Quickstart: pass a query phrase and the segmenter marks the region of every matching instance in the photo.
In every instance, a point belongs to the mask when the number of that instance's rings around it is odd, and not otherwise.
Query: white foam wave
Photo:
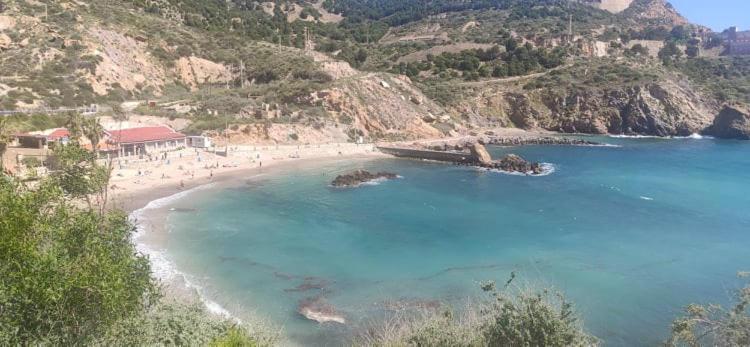
[[[238,318],[234,317],[229,311],[216,302],[208,298],[203,287],[197,284],[195,280],[189,275],[178,270],[172,261],[168,259],[165,250],[160,250],[155,248],[142,240],[147,231],[146,223],[142,223],[146,211],[164,207],[193,193],[202,190],[209,189],[215,186],[215,183],[209,183],[162,198],[151,201],[145,206],[132,212],[129,217],[132,222],[136,225],[136,231],[133,236],[133,241],[137,251],[149,258],[153,275],[158,279],[162,281],[172,281],[181,280],[185,287],[196,292],[204,305],[209,312],[230,319],[241,322]]]
[[[643,200],[651,201],[654,200],[653,198],[645,196],[640,196],[639,198]]]
[[[624,146],[620,145],[606,143],[602,143],[598,144],[585,144],[575,145],[573,146],[588,147],[601,147],[616,148],[620,148]]]
[[[676,136],[672,138],[677,139],[694,139],[698,140],[707,139],[714,139],[714,137],[706,135],[702,135],[697,133],[694,133],[688,136]]]
[[[608,137],[617,138],[635,139],[652,138],[658,138],[656,139],[663,138],[668,138],[666,137],[655,136],[649,135],[634,135],[614,134],[609,134]]]
[[[613,134],[607,135],[608,137],[617,138],[642,139],[699,139],[697,140],[704,139],[712,139],[715,137],[704,135],[694,133],[688,136],[665,136],[667,137],[648,135],[631,135]]]

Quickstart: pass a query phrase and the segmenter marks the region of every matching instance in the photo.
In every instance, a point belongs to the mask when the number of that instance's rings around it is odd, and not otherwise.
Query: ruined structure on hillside
[[[750,31],[738,31],[736,27],[731,27],[726,33],[726,39],[728,48],[727,53],[730,55],[750,55]]]

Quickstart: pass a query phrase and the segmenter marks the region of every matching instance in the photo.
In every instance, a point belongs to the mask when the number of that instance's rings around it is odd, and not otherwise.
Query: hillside
[[[4,0],[0,10],[0,110],[32,113],[97,104],[102,115],[143,115],[185,119],[189,133],[226,131],[233,141],[263,143],[303,143],[336,140],[394,140],[454,135],[493,125],[569,132],[666,135],[725,134],[711,125],[725,107],[748,105],[749,100],[750,58],[722,57],[722,44],[706,28],[689,23],[664,0],[542,0],[436,1],[427,3],[415,0],[266,2],[195,0],[64,1]]]

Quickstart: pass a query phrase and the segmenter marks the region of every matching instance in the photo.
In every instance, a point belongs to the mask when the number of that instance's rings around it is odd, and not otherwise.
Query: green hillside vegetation
[[[729,57],[714,59],[701,58],[697,59],[686,59],[677,64],[677,69],[689,77],[692,82],[702,86],[703,89],[721,101],[750,103],[750,57]]]
[[[477,80],[481,78],[522,76],[534,72],[544,71],[562,65],[566,56],[565,49],[561,48],[550,50],[543,48],[535,48],[530,44],[521,45],[514,39],[508,38],[505,42],[503,50],[498,45],[485,50],[481,49],[465,50],[458,53],[443,53],[438,56],[428,55],[426,61],[399,64],[392,72],[406,75],[412,78],[419,77],[421,71],[429,71],[431,75],[441,79],[448,79],[461,76],[464,80]]]

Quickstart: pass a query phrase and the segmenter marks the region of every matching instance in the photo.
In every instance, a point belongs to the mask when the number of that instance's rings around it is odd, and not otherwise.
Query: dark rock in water
[[[331,184],[335,187],[356,187],[364,183],[383,178],[386,179],[394,179],[398,177],[396,174],[387,172],[379,172],[374,174],[369,172],[365,170],[358,170],[350,174],[340,175],[335,178]]]
[[[513,172],[525,173],[527,174],[538,175],[543,173],[543,169],[541,165],[542,164],[529,162],[517,155],[513,154],[508,154],[500,160],[493,163],[493,168],[500,169],[504,171]]]
[[[750,109],[738,106],[725,106],[719,114],[714,120],[713,124],[708,131],[710,134],[720,138],[741,139],[746,140],[750,139]]]

